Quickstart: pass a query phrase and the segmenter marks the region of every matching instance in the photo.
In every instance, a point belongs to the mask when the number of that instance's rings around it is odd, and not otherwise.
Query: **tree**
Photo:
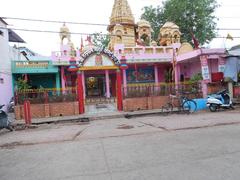
[[[106,48],[107,47],[110,40],[109,35],[104,35],[101,33],[95,33],[92,35],[93,43],[94,45],[98,47],[102,47]]]
[[[173,22],[179,26],[182,33],[182,41],[192,42],[192,33],[201,45],[202,45],[211,41],[216,35],[216,21],[215,23],[216,18],[213,13],[218,6],[216,0],[180,0],[182,1],[176,0],[165,0],[162,5],[162,7],[158,6],[155,9],[151,6],[143,8],[144,12],[141,17],[149,21],[155,31],[153,36],[156,40],[160,28],[165,22],[169,21]]]
[[[16,80],[17,88],[19,90],[25,90],[30,88],[32,87],[28,84],[27,80],[21,79],[23,78],[18,78],[17,82]]]
[[[163,13],[162,8],[159,6],[156,7],[150,6],[146,7],[143,8],[144,13],[141,15],[141,19],[144,19],[150,22],[153,30],[153,34],[152,37],[155,41],[156,40],[158,39],[158,35],[160,30],[160,27],[164,24],[165,20],[162,15]]]

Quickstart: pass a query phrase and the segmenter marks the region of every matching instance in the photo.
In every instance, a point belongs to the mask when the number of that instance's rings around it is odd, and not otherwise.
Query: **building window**
[[[3,31],[0,30],[0,35],[3,36],[4,35]]]

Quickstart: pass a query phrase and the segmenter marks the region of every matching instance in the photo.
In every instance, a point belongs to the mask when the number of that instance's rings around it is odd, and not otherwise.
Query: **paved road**
[[[220,180],[222,179],[239,180],[240,174],[240,124],[221,126],[213,126],[216,119],[223,119],[237,122],[240,113],[233,113],[226,112],[222,113],[211,113],[199,114],[191,116],[184,116],[175,115],[168,117],[145,117],[133,119],[119,119],[100,121],[95,121],[85,125],[72,124],[64,125],[45,125],[33,130],[17,131],[12,134],[3,132],[0,135],[0,180],[7,180],[49,179],[90,180],[160,180]],[[206,124],[206,120],[211,127],[199,128],[202,125]],[[192,127],[197,123],[198,129],[184,128],[185,127]],[[179,120],[185,123],[171,123]],[[190,120],[195,123],[189,125]]]

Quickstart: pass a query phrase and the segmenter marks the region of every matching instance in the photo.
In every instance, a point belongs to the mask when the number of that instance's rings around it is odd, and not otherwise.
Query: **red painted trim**
[[[28,111],[28,123],[31,124],[32,123],[31,118],[31,112],[30,105],[30,101],[27,101]]]
[[[30,105],[30,101],[26,100],[24,102],[24,116],[25,124],[29,125],[30,123],[31,125],[31,112]]]
[[[85,110],[84,107],[84,99],[83,90],[82,77],[82,73],[80,72],[78,72],[77,77],[77,85],[78,83],[77,87],[78,97],[79,110],[79,114],[83,114]]]
[[[122,111],[123,110],[123,106],[122,91],[122,82],[121,71],[119,70],[118,69],[116,75],[117,73],[117,107],[119,111]]]

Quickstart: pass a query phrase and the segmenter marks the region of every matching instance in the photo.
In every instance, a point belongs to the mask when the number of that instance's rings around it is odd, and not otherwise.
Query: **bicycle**
[[[188,97],[183,95],[179,96],[171,94],[169,96],[169,102],[168,102],[163,106],[162,107],[162,113],[169,114],[167,113],[172,113],[174,109],[174,107],[177,107],[177,111],[180,112],[187,113],[187,114],[195,112],[197,108],[197,103],[193,100],[189,98]]]

